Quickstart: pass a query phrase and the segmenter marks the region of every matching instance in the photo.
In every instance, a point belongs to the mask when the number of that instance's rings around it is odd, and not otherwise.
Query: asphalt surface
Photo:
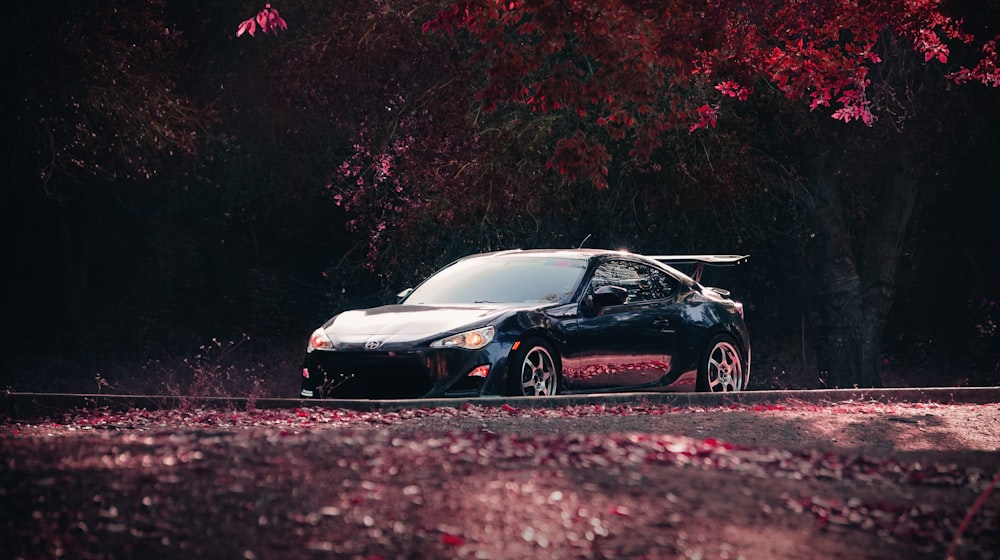
[[[646,405],[689,406],[762,405],[793,401],[816,404],[847,402],[929,402],[945,404],[983,404],[1000,402],[1000,387],[953,387],[949,388],[913,388],[759,391],[732,393],[625,393],[586,395],[563,395],[548,397],[495,397],[472,399],[349,400],[284,398],[194,397],[167,395],[125,395],[6,392],[0,394],[0,417],[17,420],[54,416],[73,410],[96,408],[115,410],[141,409],[154,410],[187,407],[215,407],[239,410],[254,409],[288,409],[314,407],[366,411],[397,411],[411,409],[460,408],[468,404],[487,407],[504,405],[516,408],[530,409],[585,405]]]

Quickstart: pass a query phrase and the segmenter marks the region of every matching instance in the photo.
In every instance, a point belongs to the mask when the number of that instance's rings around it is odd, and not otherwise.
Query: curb
[[[125,395],[4,392],[0,416],[13,420],[23,420],[56,417],[77,410],[126,410],[130,409],[163,410],[181,408],[218,408],[236,410],[305,408],[319,407],[371,412],[376,411],[388,412],[417,409],[440,408],[461,408],[465,406],[494,407],[506,406],[523,409],[541,409],[571,406],[618,406],[633,405],[682,407],[686,406],[763,405],[793,401],[822,405],[865,402],[896,403],[983,404],[1000,403],[1000,387],[961,387],[955,388],[840,389],[830,390],[757,391],[736,393],[627,393],[505,398],[501,397],[397,400],[313,400],[282,398],[194,397],[155,395]]]

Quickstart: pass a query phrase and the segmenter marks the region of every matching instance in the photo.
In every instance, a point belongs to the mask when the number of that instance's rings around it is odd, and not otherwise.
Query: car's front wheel
[[[509,394],[513,396],[549,396],[557,394],[559,389],[560,367],[558,356],[547,343],[539,339],[532,339],[524,342],[510,357],[511,370],[508,379]]]
[[[737,392],[745,389],[744,385],[746,377],[744,365],[741,354],[732,338],[727,335],[721,334],[712,338],[706,347],[699,366],[697,385],[697,390],[703,392]]]

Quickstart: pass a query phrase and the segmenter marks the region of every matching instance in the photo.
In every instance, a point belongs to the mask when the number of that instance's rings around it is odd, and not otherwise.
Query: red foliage
[[[272,8],[269,2],[255,17],[246,20],[240,23],[237,32],[237,37],[241,36],[245,33],[249,33],[252,37],[255,33],[258,25],[263,33],[272,33],[277,34],[279,30],[287,30],[287,24],[275,8]]]
[[[441,11],[424,25],[424,31],[467,32],[481,45],[477,58],[485,65],[489,79],[478,95],[488,112],[502,105],[525,106],[533,112],[566,114],[595,125],[592,133],[576,131],[558,145],[550,165],[570,180],[586,178],[603,187],[608,155],[602,148],[607,141],[590,138],[596,134],[614,141],[633,136],[630,156],[642,161],[661,143],[661,133],[670,129],[694,130],[716,126],[720,108],[718,95],[743,101],[753,94],[752,83],[766,81],[792,100],[805,100],[810,110],[830,106],[832,118],[846,122],[857,120],[871,126],[876,119],[876,109],[866,94],[871,66],[882,62],[876,50],[881,37],[891,36],[910,41],[926,62],[949,63],[953,45],[972,51],[979,40],[963,29],[963,21],[948,14],[942,0],[892,0],[864,3],[829,1],[814,2],[703,0],[682,0],[666,4],[641,0],[529,1],[462,0]],[[968,65],[956,64],[948,76],[956,82],[975,81],[994,86],[1000,85],[996,39],[983,42]]]

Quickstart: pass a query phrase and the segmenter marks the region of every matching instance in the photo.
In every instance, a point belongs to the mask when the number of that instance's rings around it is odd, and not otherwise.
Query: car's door
[[[664,271],[644,263],[625,259],[611,259],[601,263],[596,267],[580,305],[578,318],[567,333],[567,353],[563,365],[563,380],[567,389],[574,390],[647,385],[658,381],[670,372],[670,364],[676,341],[676,332],[681,316],[677,306],[673,304],[679,282]],[[603,306],[595,305],[595,291],[608,286],[623,288],[628,292],[624,302]]]

